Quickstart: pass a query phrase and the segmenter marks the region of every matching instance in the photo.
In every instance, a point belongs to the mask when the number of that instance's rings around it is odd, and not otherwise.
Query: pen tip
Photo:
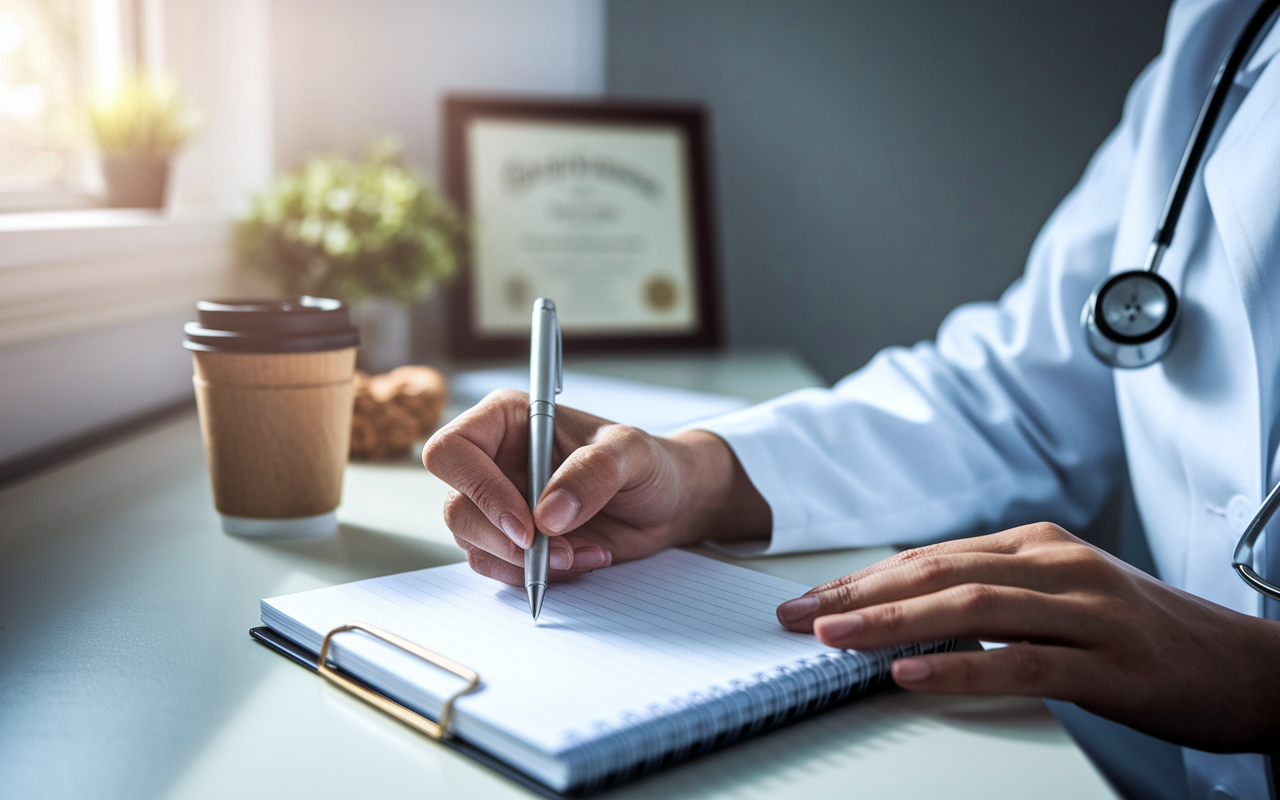
[[[530,610],[534,620],[538,619],[542,607],[546,589],[546,584],[538,583],[527,586]]]

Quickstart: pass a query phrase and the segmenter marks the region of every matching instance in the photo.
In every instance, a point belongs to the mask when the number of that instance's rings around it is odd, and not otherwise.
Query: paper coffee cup
[[[201,301],[197,306],[200,321],[185,325],[185,346],[192,351],[198,408],[215,503],[226,532],[241,535],[320,535],[334,532],[350,438],[357,331],[351,326],[345,305],[336,300],[304,297],[285,300],[241,300]]]

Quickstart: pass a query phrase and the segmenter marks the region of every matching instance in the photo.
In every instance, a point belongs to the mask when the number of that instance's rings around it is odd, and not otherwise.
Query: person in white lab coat
[[[552,536],[552,577],[563,578],[673,546],[714,539],[742,553],[773,553],[894,543],[926,543],[982,528],[1004,532],[919,547],[781,605],[779,622],[834,646],[862,648],[952,637],[1017,642],[1008,648],[904,658],[892,666],[897,684],[921,692],[1030,695],[1062,700],[1155,738],[1131,735],[1135,762],[1169,742],[1183,747],[1173,790],[1136,763],[1116,784],[1133,796],[1266,797],[1271,793],[1268,754],[1280,751],[1280,606],[1262,600],[1230,568],[1233,545],[1269,486],[1280,479],[1280,63],[1280,25],[1265,34],[1239,73],[1161,270],[1183,303],[1181,329],[1165,360],[1144,370],[1109,370],[1089,352],[1078,321],[1085,299],[1106,274],[1140,266],[1212,76],[1258,0],[1179,0],[1171,10],[1162,54],[1136,79],[1121,120],[1032,246],[1025,273],[997,302],[961,306],[944,321],[934,342],[886,350],[831,389],[797,392],[665,440],[563,408],[556,423],[559,466],[538,506],[537,524]],[[425,465],[454,488],[445,510],[447,522],[478,572],[521,586],[523,554],[535,524],[521,495],[527,454],[526,396],[514,391],[494,394],[437,434],[424,452]],[[1075,538],[1116,486],[1128,479],[1159,580]],[[1280,545],[1263,554],[1263,574],[1280,580]]]

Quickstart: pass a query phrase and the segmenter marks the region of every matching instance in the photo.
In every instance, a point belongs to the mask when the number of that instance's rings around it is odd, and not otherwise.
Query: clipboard
[[[468,756],[542,797],[586,797],[644,780],[646,776],[779,729],[893,684],[888,667],[894,658],[952,649],[954,642],[924,642],[869,652],[833,650],[808,637],[778,636],[770,606],[804,591],[802,585],[678,550],[597,572],[563,588],[564,618],[581,624],[558,626],[540,635],[521,634],[528,622],[525,599],[471,570],[465,562],[261,600],[262,625],[250,637],[431,738]],[[510,667],[511,642],[520,642],[531,663],[553,668],[569,654],[595,667],[588,676],[559,676],[544,687],[543,679]],[[342,648],[343,669],[323,661],[334,636],[355,627],[362,636],[380,639],[383,646]],[[480,675],[467,666],[486,671],[484,700],[464,701],[467,712],[459,736],[449,737],[448,703],[480,685]],[[663,645],[639,643],[635,636],[582,636],[593,628],[637,630],[637,620],[663,633]],[[556,692],[566,697],[590,692],[591,701],[570,714],[556,711]],[[725,592],[740,593],[745,589],[763,599],[750,608],[723,603]],[[444,685],[423,671],[422,662],[463,679]],[[628,601],[601,608],[595,598],[616,589]],[[399,650],[393,667],[377,668],[392,654],[382,649]],[[682,608],[684,615],[657,613],[656,608]],[[687,668],[698,664],[699,677],[690,684]],[[680,690],[674,702],[670,685],[654,676],[664,676]],[[416,631],[411,641],[388,631]]]
[[[627,785],[668,767],[698,759],[736,743],[759,736],[806,719],[807,715],[795,717],[779,725],[766,727],[731,741],[719,736],[715,743],[698,753],[674,762],[668,759],[650,763],[640,771],[625,771],[613,774],[600,783],[563,792],[558,791],[461,739],[447,734],[447,718],[445,726],[437,726],[437,721],[427,719],[408,709],[403,710],[428,725],[409,720],[377,703],[371,703],[439,743],[470,758],[508,779],[542,797],[557,800],[595,796],[622,785]],[[316,674],[325,675],[319,668],[319,655],[265,626],[250,628],[249,634],[257,642]],[[368,695],[382,697],[387,703],[404,708],[339,668],[327,665],[326,672],[337,675],[341,680],[326,676],[330,681],[368,702]],[[844,702],[879,692],[893,685],[883,674],[857,695],[850,695]],[[357,627],[381,638],[387,632],[368,626],[345,626],[332,630],[325,638],[325,644],[336,633]],[[399,647],[392,639],[404,641],[390,634],[389,642]],[[429,732],[439,727],[440,736]],[[359,687],[362,691],[352,692],[351,686]]]

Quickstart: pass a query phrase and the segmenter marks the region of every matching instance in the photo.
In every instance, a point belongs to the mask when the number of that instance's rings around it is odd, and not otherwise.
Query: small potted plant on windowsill
[[[91,139],[101,154],[107,205],[113,207],[162,209],[165,205],[172,159],[194,132],[197,125],[197,115],[187,104],[176,82],[167,77],[130,73],[113,87],[94,96],[88,106],[87,113]]]
[[[410,362],[411,353],[409,305],[430,297],[436,286],[456,273],[464,229],[457,211],[428,181],[405,166],[398,146],[390,140],[376,143],[362,162],[335,155],[316,157],[280,177],[266,192],[254,198],[249,215],[238,225],[237,248],[240,263],[263,274],[284,293],[338,297],[349,303],[361,331],[360,368],[379,373]]]

